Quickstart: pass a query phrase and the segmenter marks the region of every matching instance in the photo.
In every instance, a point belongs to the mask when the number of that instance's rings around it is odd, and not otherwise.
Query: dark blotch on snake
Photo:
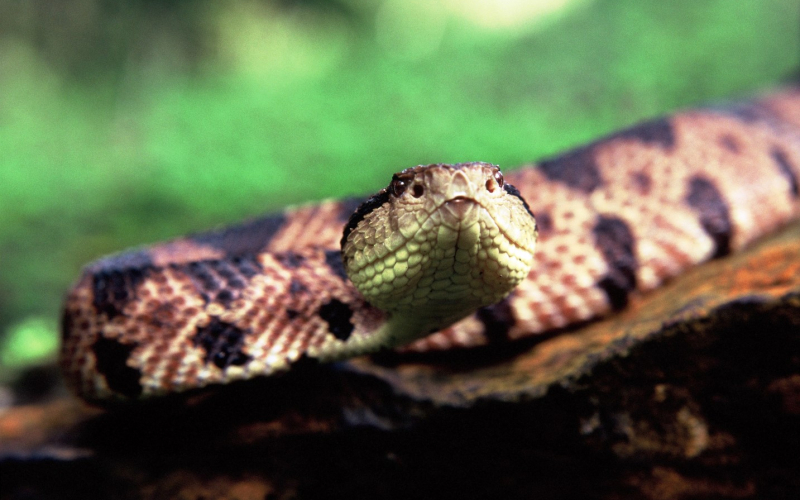
[[[301,282],[293,278],[290,283],[289,290],[290,294],[294,295],[302,293],[308,292],[308,288]]]
[[[631,174],[631,180],[632,184],[636,187],[638,194],[644,196],[649,195],[652,188],[652,177],[648,174],[644,172],[639,171]]]
[[[330,332],[338,339],[345,342],[350,336],[354,329],[354,325],[351,321],[353,314],[352,309],[346,304],[334,298],[321,306],[318,312],[319,316],[328,323]]]
[[[199,261],[197,262],[192,262],[184,266],[177,265],[178,268],[182,268],[186,275],[188,275],[199,290],[203,292],[211,292],[216,291],[222,288],[222,284],[215,274],[211,272],[210,268],[213,264],[213,261]]]
[[[711,180],[700,176],[694,176],[689,182],[686,198],[687,204],[694,209],[701,225],[714,242],[715,246],[712,258],[724,256],[730,253],[730,244],[732,232],[732,226],[728,206],[721,194]]]
[[[593,146],[588,146],[552,159],[541,161],[538,167],[542,174],[550,180],[555,182],[559,182],[571,188],[588,194],[604,184],[595,161]]]
[[[366,216],[385,203],[389,200],[390,195],[386,188],[381,190],[381,191],[367,199],[364,203],[360,205],[356,211],[351,215],[344,229],[340,245],[343,246],[349,235]]]
[[[253,254],[246,254],[231,258],[231,263],[236,269],[240,273],[247,279],[249,279],[261,272],[263,268],[258,260],[257,255]]]
[[[246,287],[246,283],[244,277],[239,273],[237,268],[227,261],[223,260],[216,260],[212,261],[209,261],[209,268],[216,273],[219,277],[223,279],[227,288],[237,289],[242,289]]]
[[[771,156],[778,166],[781,173],[787,180],[789,182],[792,195],[796,198],[800,197],[800,187],[797,176],[791,167],[788,157],[783,150],[776,147],[772,149]]]
[[[715,112],[731,116],[745,123],[750,123],[767,120],[774,120],[774,115],[766,108],[756,103],[739,103],[730,105],[711,107],[710,110]]]
[[[141,395],[143,389],[140,382],[141,372],[137,369],[127,366],[126,362],[137,344],[123,344],[115,340],[100,336],[91,347],[96,359],[96,371],[103,375],[110,389],[115,392],[131,398],[135,398]]]
[[[561,183],[573,189],[589,194],[604,184],[595,157],[596,149],[606,143],[621,139],[634,139],[644,143],[654,144],[670,150],[675,144],[675,139],[673,127],[668,119],[660,119],[640,124],[601,140],[591,145],[573,151],[558,157],[540,162],[539,169],[549,180]]]
[[[260,272],[260,266],[253,256],[239,256],[228,260],[212,259],[182,264],[171,264],[170,268],[189,277],[205,301],[209,303],[212,299],[227,305],[236,298],[238,290],[244,289],[251,278]]]
[[[607,140],[620,139],[634,139],[645,143],[657,145],[665,149],[670,149],[674,147],[675,143],[675,137],[672,125],[668,118],[661,118],[636,125],[611,136]]]
[[[247,332],[229,323],[223,322],[217,317],[212,316],[207,326],[203,327],[198,326],[196,334],[192,338],[193,344],[205,350],[204,363],[213,362],[220,370],[232,365],[241,366],[248,362],[252,357],[242,352],[245,337]]]
[[[325,250],[325,259],[326,263],[333,272],[343,280],[348,280],[347,274],[343,264],[342,259],[341,252],[337,250]]]
[[[300,267],[304,262],[304,257],[295,253],[289,252],[284,253],[276,254],[275,259],[286,267],[290,269],[294,269]]]
[[[275,214],[213,232],[190,236],[186,239],[199,244],[207,245],[222,251],[229,257],[248,254],[255,254],[264,251],[271,240],[280,230],[286,222],[286,216],[282,214]]]
[[[154,268],[150,266],[135,267],[94,271],[92,278],[93,306],[98,313],[105,313],[109,320],[121,314],[126,304],[135,297],[136,289],[141,282],[147,278]]]
[[[514,186],[505,182],[503,188],[507,193],[520,199],[524,207],[529,214],[533,217],[534,215],[525,199],[521,195],[518,189]]]
[[[543,211],[539,211],[536,217],[536,224],[540,235],[547,235],[551,233],[554,229],[552,217],[549,212]]]
[[[634,237],[627,223],[621,219],[609,216],[601,216],[592,231],[597,246],[607,263],[609,268],[608,273],[598,281],[598,285],[605,293],[613,309],[618,310],[627,306],[629,293],[636,289],[636,272],[638,265],[634,251]]]
[[[723,134],[719,139],[719,144],[725,149],[733,153],[738,154],[741,148],[738,140],[733,136],[729,134]]]
[[[233,292],[227,289],[223,289],[217,293],[216,297],[216,301],[223,305],[226,308],[228,308],[235,298]]]

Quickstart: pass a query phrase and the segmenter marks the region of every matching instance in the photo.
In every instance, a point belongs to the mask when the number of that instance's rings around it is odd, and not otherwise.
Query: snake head
[[[495,303],[510,293],[530,273],[537,236],[535,220],[530,210],[515,188],[505,182],[502,174],[496,166],[486,163],[464,163],[455,165],[441,164],[414,167],[395,174],[388,186],[366,201],[350,218],[342,239],[342,255],[347,275],[367,301],[407,325],[403,336],[420,336],[442,328],[473,312],[477,308]]]

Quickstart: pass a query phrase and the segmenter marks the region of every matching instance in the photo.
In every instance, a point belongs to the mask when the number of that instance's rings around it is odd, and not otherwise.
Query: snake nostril
[[[423,186],[419,184],[414,184],[412,193],[415,198],[419,198],[420,197],[424,194],[424,190]]]

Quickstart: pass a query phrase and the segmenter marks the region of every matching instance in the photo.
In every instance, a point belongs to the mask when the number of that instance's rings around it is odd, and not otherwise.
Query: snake
[[[489,346],[581,324],[624,309],[634,296],[653,290],[696,264],[730,255],[800,216],[800,87],[789,85],[750,100],[682,111],[638,124],[562,154],[504,173],[491,163],[432,164],[408,168],[394,175],[388,186],[370,197],[333,200],[294,207],[242,223],[119,253],[88,264],[67,294],[63,310],[60,364],[67,385],[87,402],[132,401],[284,372],[308,358],[327,363],[394,348],[406,352],[426,352]]]

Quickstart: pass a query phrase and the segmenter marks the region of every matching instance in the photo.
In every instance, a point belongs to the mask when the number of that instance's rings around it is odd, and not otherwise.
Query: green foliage
[[[11,326],[0,345],[0,366],[12,369],[30,365],[54,361],[58,345],[58,339],[55,321],[51,318],[30,317]],[[0,372],[0,378],[4,374]]]
[[[374,191],[396,170],[419,163],[484,160],[511,167],[566,148],[635,121],[683,106],[748,93],[772,85],[798,67],[798,6],[792,0],[684,0],[669,2],[632,0],[563,2],[566,7],[502,30],[482,28],[453,8],[475,2],[409,2],[361,0],[302,2],[211,1],[197,2],[130,2],[115,11],[100,1],[73,1],[92,15],[43,18],[28,6],[17,27],[0,33],[0,332],[28,317],[55,318],[65,289],[85,262],[109,252],[232,221],[293,203]],[[0,13],[25,3],[0,0]]]

